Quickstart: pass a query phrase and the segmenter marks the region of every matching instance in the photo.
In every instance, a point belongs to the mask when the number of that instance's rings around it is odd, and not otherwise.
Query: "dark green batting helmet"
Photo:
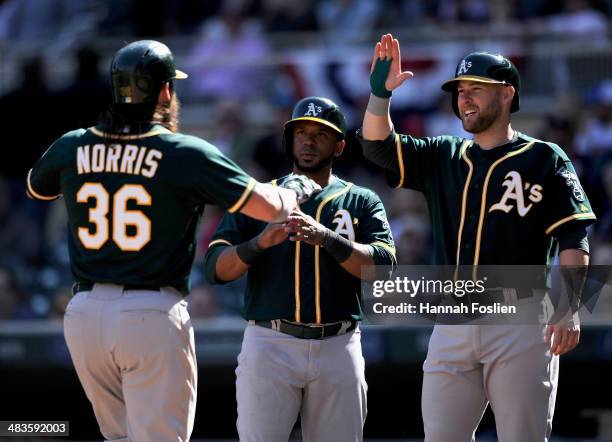
[[[508,84],[514,86],[515,92],[510,111],[515,113],[519,108],[520,77],[518,70],[510,60],[502,55],[485,52],[475,52],[469,54],[460,61],[457,66],[454,78],[443,83],[442,89],[453,94],[453,99],[452,103],[455,114],[460,118],[457,99],[457,85],[459,81],[470,81],[493,84]]]
[[[336,134],[338,140],[343,140],[346,135],[346,128],[345,117],[338,105],[331,100],[323,97],[311,96],[303,99],[296,103],[293,109],[291,119],[284,124],[283,145],[285,153],[291,161],[293,158],[292,150],[293,136],[293,129],[296,123],[300,121],[310,121],[322,124],[332,129]]]
[[[162,84],[176,79],[184,79],[189,76],[176,68],[173,55],[170,50],[165,44],[152,40],[141,40],[129,44],[122,48],[114,55],[111,65],[111,78],[112,100],[114,104],[125,104],[156,103]]]

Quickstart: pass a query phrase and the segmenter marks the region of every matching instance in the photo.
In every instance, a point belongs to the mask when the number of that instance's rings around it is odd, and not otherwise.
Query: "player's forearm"
[[[297,194],[292,190],[274,186],[264,183],[257,183],[249,199],[240,212],[255,219],[271,222],[284,220],[297,205]]]
[[[363,121],[362,135],[365,140],[378,141],[385,140],[391,132],[393,126],[388,109],[390,99],[381,98],[371,95],[367,110],[366,110]]]
[[[215,276],[217,280],[224,281],[232,281],[239,278],[248,270],[250,266],[242,261],[239,257],[236,251],[237,247],[226,247],[218,257],[215,266]]]
[[[558,312],[567,309],[565,320],[573,323],[579,326],[580,323],[578,313],[582,301],[584,286],[586,282],[587,274],[582,269],[589,265],[589,255],[584,251],[580,249],[567,249],[561,251],[559,258],[561,266],[568,266],[569,268],[565,276],[566,282],[568,278],[572,282],[566,287],[568,295],[557,307]]]
[[[351,241],[328,229],[324,231],[324,237],[320,246],[339,263],[342,268],[357,278],[362,279],[362,266],[372,266],[376,263],[373,258],[373,247]]]
[[[375,273],[372,268],[375,264],[372,254],[372,250],[371,247],[363,244],[352,242],[353,250],[349,258],[340,264],[342,268],[354,276],[360,279],[371,280],[375,279]]]
[[[562,250],[559,256],[560,264],[563,266],[587,266],[589,263],[589,255],[582,250],[578,249],[565,249],[567,250]]]

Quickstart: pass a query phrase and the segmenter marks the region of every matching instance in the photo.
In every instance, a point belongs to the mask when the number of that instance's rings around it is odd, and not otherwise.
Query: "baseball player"
[[[299,414],[301,418],[302,437],[305,442],[361,442],[366,413],[366,385],[358,322],[362,319],[360,287],[361,265],[394,265],[395,249],[383,205],[376,193],[332,175],[333,160],[341,155],[345,146],[345,118],[339,107],[329,99],[309,96],[296,103],[291,118],[284,126],[284,149],[293,164],[293,173],[308,176],[321,185],[324,190],[296,209],[284,223],[266,223],[250,219],[240,214],[225,214],[206,253],[206,273],[210,282],[220,284],[237,279],[246,272],[247,280],[243,316],[248,320],[236,371],[236,394],[238,409],[237,429],[242,442],[287,442]],[[282,185],[286,177],[274,182]]]
[[[258,183],[206,141],[176,132],[178,103],[172,82],[188,76],[176,69],[172,53],[163,43],[146,40],[128,44],[116,53],[111,63],[112,104],[99,126],[67,132],[51,146],[28,173],[27,190],[31,197],[42,200],[53,200],[63,195],[68,214],[68,240],[75,294],[68,306],[64,321],[65,338],[80,381],[92,405],[103,436],[112,441],[187,441],[192,431],[196,401],[197,371],[193,331],[183,296],[189,292],[189,274],[195,252],[197,232],[205,204],[218,204],[233,213],[238,212],[268,221],[283,221],[299,201],[305,201],[318,185],[305,177],[291,176],[285,184],[294,190]]]
[[[468,54],[457,65],[455,77],[441,85],[444,90],[451,93],[453,110],[473,139],[445,136],[422,138],[396,134],[389,115],[391,92],[412,76],[412,72],[402,72],[399,42],[388,33],[376,44],[371,73],[371,95],[363,123],[361,141],[366,158],[385,169],[390,185],[422,191],[428,202],[434,235],[435,259],[437,264],[464,265],[550,264],[558,252],[561,265],[588,265],[588,249],[586,227],[596,220],[568,157],[559,146],[527,136],[512,128],[510,114],[519,110],[520,79],[517,68],[502,55],[479,52]],[[558,376],[558,356],[574,348],[579,340],[579,325],[573,318],[547,326],[485,325],[435,325],[424,367],[422,410],[426,442],[457,442],[474,440],[474,432],[489,402],[494,413],[499,441],[506,442],[548,440],[551,430]]]

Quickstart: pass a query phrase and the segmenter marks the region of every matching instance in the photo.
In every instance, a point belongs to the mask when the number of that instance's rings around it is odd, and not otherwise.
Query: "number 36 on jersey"
[[[86,249],[93,250],[99,250],[111,237],[115,244],[123,251],[139,251],[151,240],[151,221],[141,210],[128,210],[127,205],[128,201],[133,200],[138,206],[151,206],[152,202],[151,196],[141,184],[125,184],[111,196],[101,183],[86,182],[80,188],[76,195],[77,203],[89,204],[89,220],[91,227],[78,227],[78,238]],[[112,224],[109,220],[108,214],[112,211]],[[131,225],[132,229],[128,229]]]

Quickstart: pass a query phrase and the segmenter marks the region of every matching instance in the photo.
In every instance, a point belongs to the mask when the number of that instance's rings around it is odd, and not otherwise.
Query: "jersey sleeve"
[[[559,243],[559,252],[569,249],[574,249],[581,250],[588,254],[590,253],[587,230],[585,226],[578,223],[566,223],[565,225],[558,228],[555,233]]]
[[[208,143],[202,142],[197,158],[193,158],[196,169],[194,173],[194,187],[197,194],[208,202],[218,205],[232,213],[239,211],[248,200],[256,184],[256,180],[248,175],[242,168],[212,145]]]
[[[379,197],[373,192],[369,192],[367,201],[364,207],[364,212],[360,218],[358,242],[372,246],[374,252],[373,257],[375,265],[396,265],[396,254],[394,242],[389,224],[387,218],[385,209]]]
[[[225,213],[220,222],[209,244],[204,260],[205,275],[208,281],[212,284],[222,284],[230,281],[222,281],[217,279],[215,270],[217,260],[221,252],[227,247],[236,246],[252,238],[258,233],[255,229],[255,220],[239,213]]]
[[[582,187],[571,162],[568,157],[558,156],[549,179],[548,189],[545,189],[544,199],[548,202],[547,207],[547,212],[548,216],[545,233],[556,236],[559,232],[560,226],[565,226],[569,223],[581,223],[586,226],[592,224],[596,219],[587,196]]]
[[[388,184],[395,188],[408,188],[420,191],[424,191],[428,181],[434,174],[436,148],[440,141],[440,138],[417,138],[392,131],[388,138],[382,141],[370,141],[362,139],[360,131],[357,135],[362,146],[365,157],[384,168]]]
[[[32,198],[45,201],[54,200],[61,196],[61,183],[60,179],[63,162],[62,150],[64,147],[64,143],[62,137],[51,145],[28,173],[26,183],[27,194]]]

